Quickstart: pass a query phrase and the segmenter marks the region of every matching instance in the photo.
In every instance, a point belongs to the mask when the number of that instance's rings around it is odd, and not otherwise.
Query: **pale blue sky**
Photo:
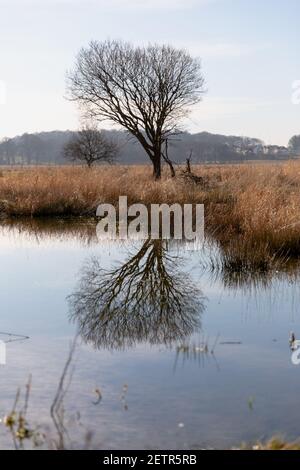
[[[299,31],[300,9],[300,0],[83,0],[0,0],[0,82],[6,84],[7,95],[5,104],[0,104],[0,138],[26,132],[59,129],[75,129],[78,125],[78,115],[76,107],[64,99],[66,70],[72,67],[76,53],[92,39],[103,40],[109,37],[127,40],[137,43],[164,42],[189,49],[192,54],[202,57],[207,93],[185,124],[185,129],[194,132],[205,131],[260,137],[268,143],[286,144],[293,134],[300,133],[300,105],[292,104],[292,85],[295,80],[300,80],[300,35]]]

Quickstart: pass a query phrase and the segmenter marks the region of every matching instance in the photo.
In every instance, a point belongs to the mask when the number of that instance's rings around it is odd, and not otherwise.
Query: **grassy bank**
[[[250,446],[246,445],[246,444],[241,447],[240,450],[251,450],[262,451],[260,450],[267,451],[299,451],[300,449],[300,441],[289,442],[287,441],[283,438],[279,436],[275,436],[266,442],[258,442],[254,445]]]
[[[196,182],[181,175],[181,171],[177,170],[178,176],[172,179],[166,169],[161,182],[154,181],[151,176],[151,168],[146,166],[134,166],[130,167],[118,166],[97,167],[91,170],[80,167],[44,167],[7,170],[2,169],[0,179],[0,212],[3,217],[57,217],[94,215],[98,203],[109,202],[117,205],[119,195],[128,195],[128,203],[142,202],[148,205],[152,203],[204,203],[206,214],[206,231],[214,236],[228,253],[228,263],[234,261],[236,270],[242,268],[251,257],[251,263],[255,268],[266,269],[275,257],[299,257],[300,250],[300,162],[290,162],[281,165],[275,164],[232,165],[220,166],[195,166],[192,171],[203,179]]]

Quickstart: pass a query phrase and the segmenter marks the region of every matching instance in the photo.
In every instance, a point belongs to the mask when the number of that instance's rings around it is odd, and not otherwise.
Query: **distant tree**
[[[290,150],[293,154],[300,155],[300,135],[294,135],[290,140],[288,146]]]
[[[167,154],[167,146],[169,137],[177,132],[180,119],[187,115],[190,106],[198,102],[203,92],[204,81],[199,60],[191,57],[185,50],[178,50],[170,46],[149,45],[148,47],[135,47],[130,44],[119,41],[107,41],[103,42],[91,42],[88,48],[82,49],[78,56],[74,71],[69,74],[68,87],[71,99],[77,101],[84,107],[88,114],[97,120],[107,120],[122,126],[140,142],[151,161],[153,166],[153,173],[156,179],[161,178],[161,166],[162,160],[166,161],[172,169],[171,161]]]
[[[4,138],[3,138],[0,144],[0,155],[1,163],[4,164],[11,165],[9,164],[15,163],[15,158],[16,146],[14,140],[11,138],[6,137]]]
[[[102,162],[113,163],[116,158],[117,152],[117,145],[112,141],[107,139],[102,131],[100,131],[95,127],[84,127],[79,131],[73,134],[73,135],[64,147],[64,154],[65,158],[71,161],[80,161],[87,164],[89,168],[96,163]]]
[[[38,135],[25,133],[19,139],[17,147],[18,153],[22,159],[23,163],[31,164],[39,162],[40,159],[43,152],[43,145],[41,140]]]

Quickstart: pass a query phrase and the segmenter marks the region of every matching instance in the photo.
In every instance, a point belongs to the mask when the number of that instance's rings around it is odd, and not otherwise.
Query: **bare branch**
[[[65,158],[74,161],[81,161],[85,163],[90,167],[96,163],[103,162],[112,163],[115,161],[118,149],[116,144],[112,141],[107,139],[103,132],[98,130],[96,127],[87,127],[82,128],[79,132],[75,133],[70,140],[64,147],[64,154]]]
[[[167,139],[178,129],[178,122],[189,113],[189,107],[200,101],[203,91],[204,81],[201,71],[201,65],[199,60],[191,57],[185,50],[178,50],[170,46],[149,45],[148,47],[135,47],[130,44],[119,41],[107,41],[103,42],[91,42],[88,48],[81,50],[77,58],[75,69],[68,75],[68,87],[71,99],[76,101],[87,110],[88,114],[98,121],[108,120],[125,128],[136,137],[143,147],[153,164],[155,176],[159,179],[161,171],[162,148]]]

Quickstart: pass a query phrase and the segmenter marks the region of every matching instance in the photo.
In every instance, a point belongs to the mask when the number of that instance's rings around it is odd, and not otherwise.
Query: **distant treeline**
[[[169,140],[168,150],[170,158],[176,163],[183,163],[191,154],[193,163],[211,162],[215,163],[230,162],[240,162],[246,160],[269,160],[286,159],[300,154],[300,136],[294,136],[290,141],[289,148],[275,145],[267,146],[260,140],[253,138],[219,135],[203,132],[195,134],[183,133]],[[4,138],[0,144],[0,165],[10,165],[61,164],[66,163],[63,154],[63,148],[72,135],[72,131],[53,131],[33,134],[26,134],[12,138]],[[109,138],[116,142],[119,149],[118,162],[122,164],[131,164],[148,163],[148,159],[139,143],[122,131],[111,130],[106,132]]]

